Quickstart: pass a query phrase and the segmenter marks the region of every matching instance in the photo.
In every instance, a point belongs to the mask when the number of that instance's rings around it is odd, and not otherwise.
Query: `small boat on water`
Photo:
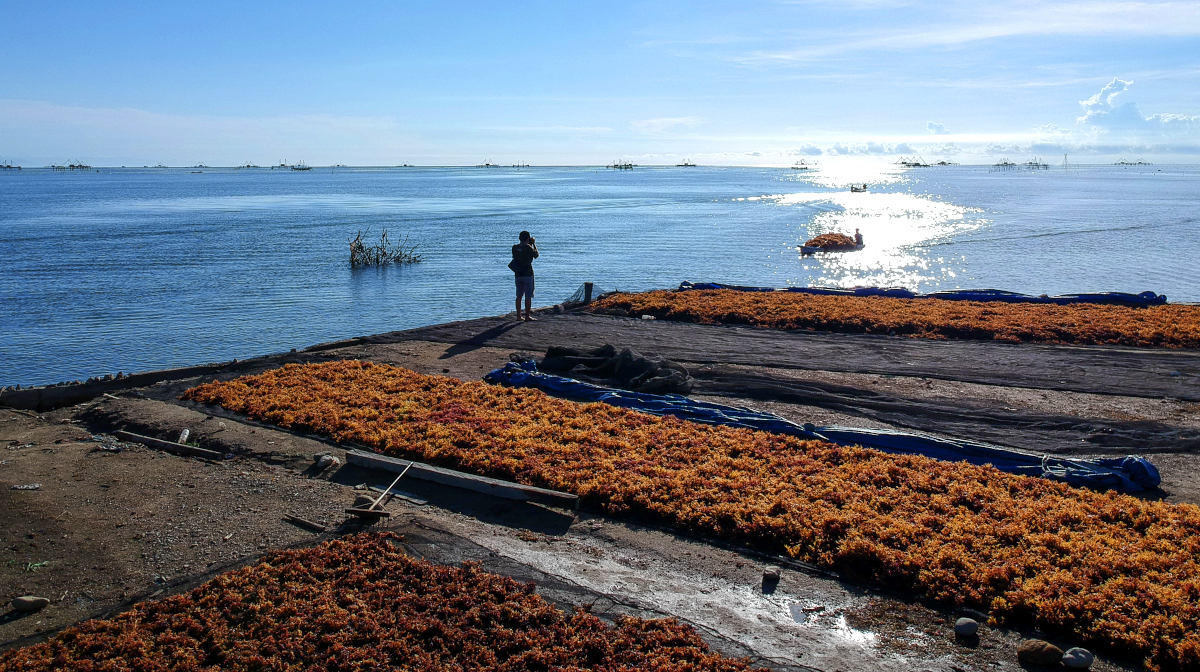
[[[855,251],[860,250],[864,247],[861,241],[844,234],[831,232],[819,235],[805,242],[799,247],[803,256],[809,256],[821,252],[832,252]]]
[[[852,185],[849,190],[854,193],[860,193],[867,192],[868,188],[866,184],[864,184],[860,187]]]

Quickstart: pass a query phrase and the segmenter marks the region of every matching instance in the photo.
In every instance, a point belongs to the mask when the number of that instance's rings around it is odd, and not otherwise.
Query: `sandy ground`
[[[48,608],[22,618],[11,612],[0,616],[0,641],[5,648],[33,642],[87,618],[116,613],[139,601],[186,590],[216,574],[252,561],[268,549],[309,544],[355,529],[342,513],[366,484],[385,485],[391,477],[347,465],[318,472],[311,456],[321,451],[343,452],[321,440],[259,425],[223,411],[178,401],[179,393],[200,381],[193,377],[125,391],[43,414],[0,408],[0,503],[9,514],[0,519],[0,598],[33,593],[53,599]],[[934,610],[917,602],[786,567],[778,584],[763,581],[763,570],[779,561],[598,515],[509,501],[420,481],[402,484],[411,498],[390,500],[388,528],[404,534],[409,552],[440,562],[481,561],[487,569],[537,583],[539,592],[565,606],[589,605],[600,614],[672,615],[695,626],[716,648],[776,669],[833,670],[1016,670],[1015,646],[1033,632],[984,628],[978,642],[956,641],[951,628],[957,614]],[[768,374],[863,389],[883,389],[897,398],[929,401],[970,399],[1024,411],[1135,422],[1152,421],[1187,429],[1200,425],[1195,402],[998,386],[930,378],[778,368]],[[362,343],[288,355],[287,362],[359,358],[405,366],[421,372],[474,379],[507,361],[514,349],[412,340],[388,343]],[[186,427],[200,446],[236,455],[219,463],[180,457],[111,439],[111,432],[121,429],[172,440]],[[751,406],[819,424],[887,426],[862,415],[800,404],[716,395],[711,399]],[[1199,501],[1196,460],[1192,453],[1152,454],[1166,478],[1162,495],[1173,501]],[[281,520],[288,513],[326,526],[322,535]],[[1101,660],[1095,670],[1138,669],[1134,661]],[[12,490],[13,485],[41,484],[38,490]],[[203,378],[233,378],[233,372]]]

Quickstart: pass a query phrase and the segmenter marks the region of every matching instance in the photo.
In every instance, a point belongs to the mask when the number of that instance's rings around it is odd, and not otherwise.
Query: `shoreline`
[[[559,312],[552,308],[541,308],[538,323],[518,323],[509,314],[464,320],[315,344],[307,348],[249,358],[96,378],[87,381],[0,389],[0,406],[43,412],[73,404],[104,394],[209,374],[247,373],[340,349],[423,340],[455,344],[461,348],[489,346],[540,349],[557,344],[601,345],[600,339],[695,364],[765,365],[788,369],[935,378],[941,380],[1058,391],[1200,401],[1200,387],[1190,383],[1200,377],[1200,350],[1112,345],[1017,343],[968,339],[927,339],[877,334],[781,329],[755,325],[702,323],[667,320],[645,320],[582,310]],[[778,358],[770,362],[753,361],[754,355]],[[517,336],[508,333],[527,325]],[[797,349],[809,357],[796,356]]]

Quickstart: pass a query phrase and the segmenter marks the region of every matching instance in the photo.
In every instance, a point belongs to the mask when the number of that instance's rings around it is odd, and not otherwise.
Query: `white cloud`
[[[1144,116],[1134,101],[1117,104],[1116,99],[1130,89],[1134,82],[1114,78],[1097,93],[1080,103],[1085,113],[1076,120],[1078,124],[1104,133],[1136,138],[1150,136],[1165,136],[1174,137],[1187,136],[1200,129],[1200,117],[1169,113]]]
[[[948,133],[944,124],[931,121],[927,122],[927,128],[929,132],[935,135],[943,135]]]
[[[633,130],[644,133],[657,134],[679,126],[691,127],[700,123],[701,119],[694,117],[661,117],[634,121],[630,124]]]
[[[894,144],[872,141],[861,143],[846,143],[838,141],[824,151],[828,154],[838,156],[873,156],[912,153],[916,151],[909,143],[905,142]]]
[[[817,156],[823,154],[823,150],[819,147],[813,144],[806,143],[800,147],[787,150],[783,153],[788,156]]]
[[[929,146],[924,150],[929,153],[936,155],[953,155],[962,153],[964,150],[955,143],[941,143],[943,144]]]

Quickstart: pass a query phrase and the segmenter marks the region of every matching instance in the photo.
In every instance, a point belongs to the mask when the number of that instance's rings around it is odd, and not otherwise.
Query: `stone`
[[[774,581],[779,581],[781,577],[781,568],[772,566],[764,568],[763,574],[763,582]]]
[[[1088,669],[1094,661],[1094,657],[1092,653],[1086,649],[1079,647],[1074,647],[1069,649],[1063,654],[1061,663],[1066,667],[1077,669]]]
[[[1030,639],[1021,643],[1018,649],[1018,662],[1029,665],[1053,666],[1059,664],[1064,656],[1061,649],[1045,641],[1037,639]]]
[[[356,508],[364,508],[369,506],[374,503],[375,499],[366,495],[359,495],[355,498],[353,506]]]
[[[50,601],[48,598],[28,595],[14,598],[11,603],[12,608],[19,612],[35,612],[49,605]]]
[[[972,618],[962,617],[955,622],[954,629],[956,635],[963,636],[971,636],[977,634],[979,627],[979,623]]]
[[[336,467],[340,465],[340,459],[328,454],[323,456],[318,460],[317,465],[318,468],[323,470],[332,467]]]

